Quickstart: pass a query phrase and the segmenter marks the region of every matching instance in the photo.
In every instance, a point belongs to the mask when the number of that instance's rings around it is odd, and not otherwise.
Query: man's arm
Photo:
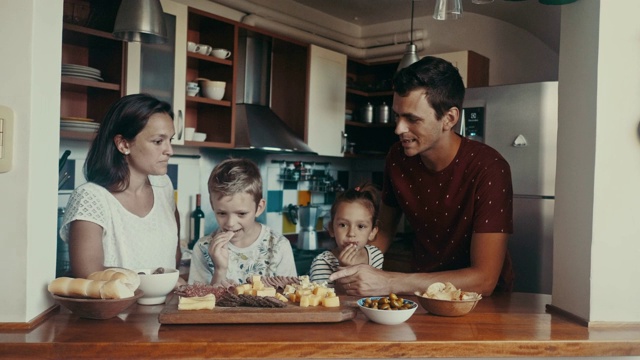
[[[400,209],[388,206],[383,203],[380,204],[379,219],[379,230],[375,240],[370,244],[376,246],[384,253],[390,246],[395,237],[398,224],[402,214]]]
[[[471,291],[480,293],[486,296],[491,295],[496,285],[502,269],[507,248],[508,234],[498,233],[478,233],[473,235],[471,246],[471,265],[463,269],[429,273],[414,273],[410,274],[391,272],[387,272],[373,268],[367,265],[357,265],[343,269],[331,275],[330,280],[335,280],[347,289],[347,294],[352,295],[369,296],[389,293],[404,294],[412,294],[416,291],[425,291],[429,285],[435,282],[452,282],[456,287],[466,291]]]

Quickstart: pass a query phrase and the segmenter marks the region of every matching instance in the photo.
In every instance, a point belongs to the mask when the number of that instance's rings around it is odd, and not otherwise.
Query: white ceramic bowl
[[[165,268],[163,274],[153,274],[156,268],[151,269],[138,269],[134,271],[139,274],[140,280],[140,284],[139,288],[144,292],[143,296],[138,299],[137,302],[142,305],[155,305],[164,303],[166,299],[166,296],[172,292],[178,280],[179,272],[177,269],[173,269]]]
[[[193,137],[193,141],[196,141],[201,142],[205,140],[207,135],[206,133],[198,132],[194,132]]]
[[[198,93],[200,89],[198,88],[188,88],[187,91],[187,95],[190,96],[196,96]]]
[[[226,82],[222,81],[212,81],[207,79],[199,78],[199,84],[202,91],[202,94],[204,97],[216,100],[221,100],[224,95],[226,87]]]
[[[411,317],[418,307],[416,302],[410,300],[404,299],[404,304],[410,304],[411,308],[404,310],[382,310],[369,308],[363,305],[367,299],[377,300],[384,297],[377,296],[379,297],[368,297],[359,299],[357,303],[362,312],[372,321],[380,324],[389,325],[394,325],[402,323],[409,319]]]

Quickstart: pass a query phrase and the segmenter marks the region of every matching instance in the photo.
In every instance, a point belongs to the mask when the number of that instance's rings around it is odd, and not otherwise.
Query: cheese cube
[[[328,292],[328,289],[324,287],[317,287],[313,289],[313,294],[321,297],[325,297]]]
[[[322,299],[322,305],[325,307],[338,307],[340,306],[339,297],[335,296],[333,297],[327,297]]]
[[[311,296],[307,295],[302,295],[300,299],[300,307],[306,307],[310,306],[310,300]]]
[[[296,287],[292,285],[288,284],[287,284],[284,289],[283,292],[284,294],[288,294],[295,293],[296,291]]]
[[[323,297],[316,295],[312,295],[308,297],[310,298],[309,302],[309,305],[314,307],[320,305],[321,301],[323,298]]]
[[[251,279],[252,279],[251,283],[262,282],[261,275],[252,275]]]
[[[252,289],[257,290],[262,290],[264,288],[264,284],[260,281],[256,281],[258,282],[253,282],[252,287]]]
[[[263,289],[257,290],[256,295],[257,296],[262,296],[262,297],[266,296],[270,296],[275,297],[276,295],[276,289],[273,287],[264,287]]]
[[[245,289],[243,285],[238,285],[240,286],[236,286],[234,289],[236,295],[241,295],[245,293]]]
[[[283,295],[279,293],[276,293],[276,296],[275,296],[277,299],[282,301],[283,302],[288,302],[289,300]]]
[[[296,293],[291,293],[287,295],[288,299],[292,302],[299,302],[299,299]]]

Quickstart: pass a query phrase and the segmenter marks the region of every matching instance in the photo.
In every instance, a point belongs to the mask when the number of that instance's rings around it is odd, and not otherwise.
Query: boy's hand
[[[349,266],[357,264],[357,256],[359,249],[356,243],[351,243],[344,248],[339,255],[338,258],[341,266]]]
[[[225,271],[228,267],[229,252],[227,244],[236,233],[229,231],[227,232],[221,232],[215,235],[211,241],[208,248],[208,252],[212,259],[214,263],[216,271]]]

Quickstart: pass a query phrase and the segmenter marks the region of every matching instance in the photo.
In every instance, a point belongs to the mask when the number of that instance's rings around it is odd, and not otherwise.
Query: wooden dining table
[[[0,329],[0,358],[77,359],[184,358],[388,358],[469,357],[584,357],[640,355],[640,324],[618,324],[587,326],[564,314],[547,310],[551,300],[551,295],[521,293],[497,294],[482,299],[471,313],[460,317],[443,317],[430,314],[420,307],[408,321],[397,325],[382,325],[369,321],[359,309],[355,318],[337,322],[235,324],[160,324],[159,317],[165,305],[146,306],[135,304],[114,318],[102,320],[80,318],[62,307],[33,329],[21,330]],[[340,298],[343,306],[357,306],[354,298],[344,296]]]

